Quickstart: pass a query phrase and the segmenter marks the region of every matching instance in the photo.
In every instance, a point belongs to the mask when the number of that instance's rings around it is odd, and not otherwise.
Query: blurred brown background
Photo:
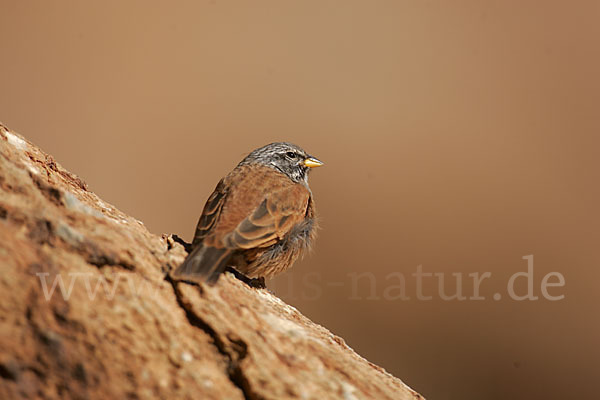
[[[278,295],[343,338],[362,355],[396,375],[430,399],[595,398],[600,359],[598,303],[600,203],[598,150],[600,127],[600,2],[478,1],[206,1],[150,2],[18,1],[0,0],[0,120],[50,153],[67,168],[81,176],[103,198],[143,221],[153,233],[177,233],[190,240],[202,206],[218,180],[252,149],[277,139],[295,142],[327,163],[310,177],[323,228],[314,253],[269,285]],[[437,293],[437,282],[428,277],[423,291],[434,299],[418,301],[411,275],[420,264],[425,272],[445,273],[448,293],[452,293],[453,273],[463,273],[465,294],[472,295],[469,272],[492,272],[480,289],[486,300],[443,301]],[[512,301],[505,293],[510,275],[526,269],[527,254],[534,254],[536,301]],[[546,272],[562,272],[567,285],[549,290],[552,295],[566,295],[562,301],[542,299],[539,285]],[[397,282],[388,276],[396,271],[405,274],[408,300],[383,299],[384,291]],[[366,277],[353,286],[352,273],[372,272],[375,294]]]

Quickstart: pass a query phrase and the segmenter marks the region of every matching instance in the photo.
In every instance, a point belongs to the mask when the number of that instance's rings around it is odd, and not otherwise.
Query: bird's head
[[[321,161],[305,152],[303,149],[296,145],[285,142],[275,142],[252,151],[239,165],[244,165],[254,163],[258,163],[276,169],[286,175],[295,182],[307,182],[309,170],[324,165]]]

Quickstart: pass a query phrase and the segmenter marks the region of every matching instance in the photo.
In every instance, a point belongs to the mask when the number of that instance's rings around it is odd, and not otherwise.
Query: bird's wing
[[[226,249],[245,249],[267,247],[275,243],[282,238],[298,223],[304,220],[310,197],[309,189],[300,184],[294,184],[267,194],[259,205],[231,231],[222,236],[221,242]]]
[[[224,204],[227,192],[226,187],[224,183],[224,179],[221,179],[206,203],[196,228],[196,230],[192,244],[196,246],[209,234],[216,224]]]
[[[311,192],[307,187],[292,181],[273,168],[254,165],[245,165],[234,169],[217,187],[207,202],[202,216],[198,224],[195,243],[201,242],[203,245],[234,250],[269,246],[281,238],[297,223],[304,219]]]

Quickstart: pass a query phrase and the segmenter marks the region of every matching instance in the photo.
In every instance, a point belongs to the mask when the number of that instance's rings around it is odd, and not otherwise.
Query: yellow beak
[[[318,167],[323,165],[324,163],[317,159],[312,157],[310,157],[306,159],[303,162],[306,167],[313,168]]]

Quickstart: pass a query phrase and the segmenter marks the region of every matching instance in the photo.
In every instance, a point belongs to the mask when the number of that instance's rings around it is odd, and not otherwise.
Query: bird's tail
[[[220,275],[225,269],[231,255],[231,250],[206,246],[200,244],[195,247],[185,260],[171,275],[175,280],[187,280],[195,282],[205,282],[212,285],[217,282]]]

